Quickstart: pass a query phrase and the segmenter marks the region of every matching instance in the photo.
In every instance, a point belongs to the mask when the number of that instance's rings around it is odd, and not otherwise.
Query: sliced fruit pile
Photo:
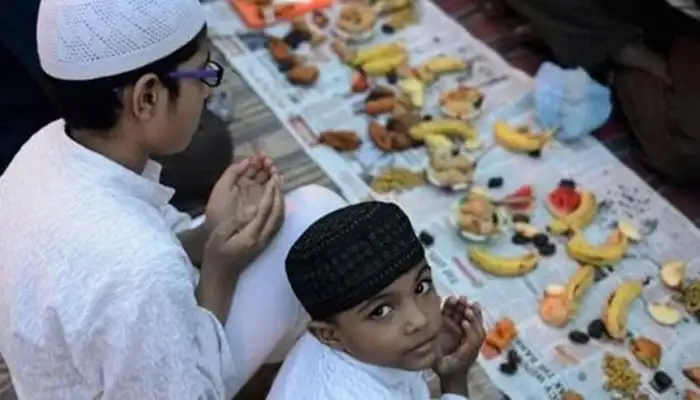
[[[594,219],[597,213],[598,204],[595,194],[584,189],[578,188],[573,180],[565,179],[547,196],[546,205],[553,217],[548,226],[548,230],[555,234],[564,234],[569,232],[586,228]]]
[[[429,149],[429,164],[426,170],[426,179],[432,184],[441,188],[451,189],[456,191],[467,189],[469,185],[473,182],[476,164],[469,154],[464,151],[456,144],[451,147],[442,147]]]
[[[531,185],[523,185],[505,197],[502,201],[508,211],[513,215],[529,215],[535,207],[535,198],[534,187]]]
[[[539,305],[539,313],[540,317],[546,324],[557,327],[563,327],[576,315],[580,301],[594,283],[595,273],[594,267],[588,265],[579,267],[569,279],[565,286],[557,285],[550,285],[545,291],[544,296]]]

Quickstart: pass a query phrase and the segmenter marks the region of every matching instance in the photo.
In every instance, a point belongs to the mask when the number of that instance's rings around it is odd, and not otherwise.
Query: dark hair
[[[86,129],[98,131],[104,131],[116,126],[123,105],[119,96],[120,90],[134,84],[143,76],[150,73],[155,74],[167,89],[171,100],[177,100],[179,93],[179,84],[177,79],[172,78],[168,74],[176,69],[178,65],[190,59],[199,49],[206,35],[206,27],[204,27],[192,40],[176,51],[164,58],[132,71],[113,76],[84,81],[72,81],[56,79],[47,75],[50,94],[58,110],[70,129]]]

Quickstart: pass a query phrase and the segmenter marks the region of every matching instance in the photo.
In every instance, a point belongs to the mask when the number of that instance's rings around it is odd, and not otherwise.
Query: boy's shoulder
[[[317,340],[314,336],[307,332],[297,343],[287,356],[268,396],[267,400],[325,400],[388,399],[392,397],[385,387],[359,366],[357,362],[350,362],[349,356],[345,356],[331,349]]]

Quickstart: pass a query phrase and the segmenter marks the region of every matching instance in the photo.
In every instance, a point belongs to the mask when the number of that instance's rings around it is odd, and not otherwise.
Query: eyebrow
[[[416,281],[417,283],[425,271],[429,271],[429,273],[431,269],[430,267],[427,263],[423,263],[423,265],[416,276]]]
[[[373,296],[364,302],[358,307],[358,311],[362,312],[367,309],[371,305],[377,301],[385,299],[389,297],[394,293],[391,292],[381,292]],[[421,276],[427,271],[430,271],[430,267],[427,263],[423,262],[421,267],[416,275],[415,280],[416,284],[420,280]]]

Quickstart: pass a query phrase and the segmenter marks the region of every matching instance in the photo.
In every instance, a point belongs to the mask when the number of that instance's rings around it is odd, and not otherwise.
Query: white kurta
[[[318,341],[313,335],[306,333],[297,343],[287,357],[272,387],[268,400],[394,400],[429,400],[430,396],[428,387],[422,373],[392,369],[365,364],[344,353],[332,349]],[[443,394],[440,400],[467,400],[462,396],[451,394]]]
[[[232,359],[222,326],[210,312],[198,306],[194,295],[196,272],[171,228],[180,215],[168,203],[173,191],[158,183],[160,166],[151,162],[140,176],[77,144],[63,133],[63,121],[56,121],[35,134],[19,153],[0,180],[0,351],[12,371],[15,388],[20,398],[33,399],[218,399],[224,397],[224,382],[232,373]]]

